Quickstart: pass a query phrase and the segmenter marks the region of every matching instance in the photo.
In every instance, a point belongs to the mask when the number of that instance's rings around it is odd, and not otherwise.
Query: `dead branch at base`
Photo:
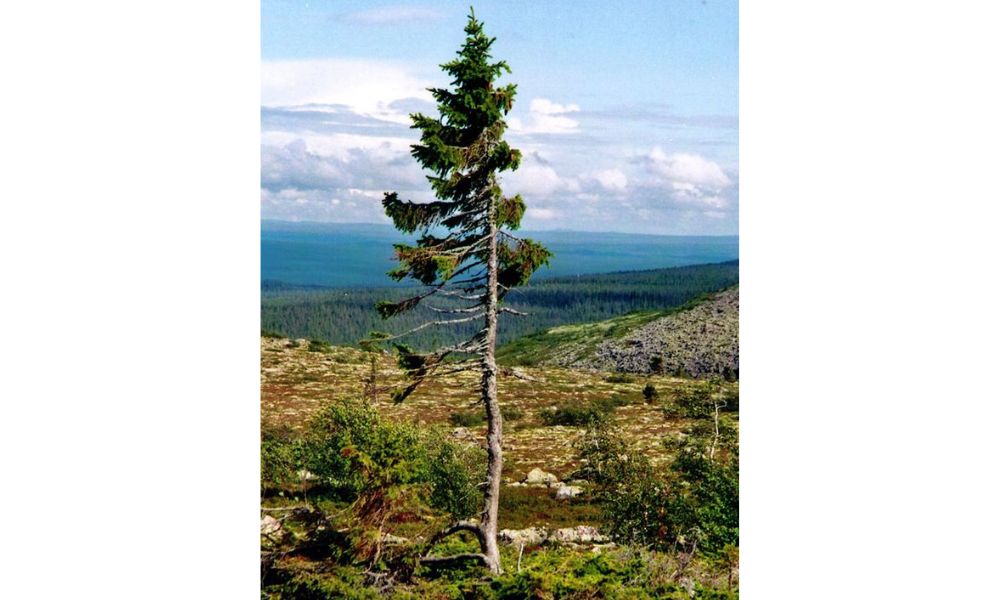
[[[464,553],[442,557],[428,556],[420,559],[421,564],[432,567],[443,568],[460,565],[469,562],[476,562],[484,567],[488,567],[488,560],[485,554],[479,553]]]
[[[489,561],[484,553],[464,553],[446,556],[427,556],[434,545],[446,537],[464,531],[473,533],[479,543],[481,548],[485,548],[485,538],[479,524],[469,521],[458,521],[440,531],[430,538],[424,547],[424,557],[419,560],[422,565],[438,568],[444,568],[461,565],[471,561],[476,562],[485,567],[489,567]]]
[[[483,534],[479,527],[479,525],[470,521],[459,521],[454,523],[432,536],[425,545],[424,555],[437,543],[446,537],[462,531],[467,531],[473,533],[481,545],[484,545]]]

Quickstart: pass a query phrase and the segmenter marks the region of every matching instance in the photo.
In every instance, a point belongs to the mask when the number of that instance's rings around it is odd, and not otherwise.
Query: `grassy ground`
[[[501,552],[507,573],[495,579],[474,568],[435,573],[421,567],[409,578],[390,581],[336,548],[350,548],[356,527],[352,506],[303,484],[269,492],[261,501],[264,514],[280,518],[294,507],[313,506],[329,519],[329,538],[320,549],[309,552],[281,551],[297,544],[287,538],[281,547],[268,546],[268,567],[262,570],[262,597],[271,598],[670,598],[681,600],[696,598],[730,599],[738,597],[738,568],[734,563],[699,557],[689,564],[677,553],[650,552],[627,546],[600,548],[548,544],[521,548],[503,544]],[[536,466],[567,480],[579,466],[573,445],[583,431],[581,427],[545,426],[541,415],[551,407],[617,398],[612,418],[630,440],[656,462],[669,458],[661,438],[690,424],[685,419],[665,418],[663,412],[679,394],[706,383],[667,376],[646,377],[545,367],[518,367],[521,378],[508,374],[499,381],[500,401],[506,412],[518,417],[504,422],[505,486],[500,498],[500,529],[540,527],[550,530],[581,525],[602,526],[600,507],[591,501],[589,488],[571,500],[555,500],[552,489],[511,485]],[[371,377],[370,355],[356,349],[270,337],[261,337],[261,427],[302,431],[311,417],[333,400],[365,397],[366,379]],[[374,402],[385,418],[442,428],[470,444],[480,443],[485,435],[485,425],[455,427],[452,414],[472,415],[478,409],[478,377],[465,372],[428,384],[397,406],[383,390]],[[385,530],[408,541],[385,552],[411,552],[447,523],[445,515],[419,511],[395,515]],[[390,356],[379,356],[375,368],[379,388],[404,382],[403,375]],[[439,554],[476,551],[476,543],[464,533],[439,544]],[[304,528],[284,519],[286,535],[300,541],[308,537]],[[641,391],[648,382],[655,386],[659,395],[653,403],[646,403]],[[738,383],[726,383],[729,393],[738,393]],[[725,415],[736,425],[736,415]],[[455,422],[476,422],[468,417]]]
[[[540,416],[544,411],[569,402],[585,403],[617,396],[623,401],[613,414],[614,422],[623,429],[629,440],[657,462],[668,458],[661,441],[666,434],[679,432],[688,423],[664,418],[661,408],[686,389],[705,384],[691,380],[666,376],[617,377],[609,373],[579,371],[550,367],[520,367],[516,370],[526,378],[507,375],[498,381],[501,406],[519,409],[520,419],[506,421],[504,429],[505,481],[518,481],[533,468],[538,467],[555,474],[564,481],[579,465],[572,445],[582,431],[579,427],[545,426]],[[299,430],[325,405],[334,399],[363,397],[366,377],[370,375],[369,355],[353,348],[323,346],[278,338],[261,337],[261,418],[263,427]],[[463,373],[427,383],[401,405],[392,404],[387,391],[379,394],[376,404],[382,414],[392,419],[457,430],[450,420],[452,414],[477,409],[479,378],[473,373]],[[390,356],[380,356],[377,365],[378,387],[403,383],[403,375]],[[483,439],[486,426],[479,425],[456,431],[472,442]],[[658,390],[658,401],[649,405],[642,399],[642,388],[649,382]],[[737,389],[738,383],[726,383],[727,388]]]

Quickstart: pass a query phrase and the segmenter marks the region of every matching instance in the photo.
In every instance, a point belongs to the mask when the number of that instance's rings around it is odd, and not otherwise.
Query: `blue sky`
[[[674,234],[735,234],[738,229],[738,16],[736,1],[526,2],[476,2],[476,14],[496,40],[493,56],[506,60],[514,71],[506,79],[518,84],[518,96],[509,121],[508,139],[525,153],[522,168],[502,179],[506,193],[521,192],[530,208],[523,226],[528,229],[572,229]],[[435,113],[424,88],[448,84],[438,65],[450,59],[461,43],[469,2],[298,2],[265,0],[262,4],[262,218],[351,222],[386,222],[379,203],[383,191],[396,191],[415,200],[431,200],[428,188],[407,149],[417,136],[408,126],[408,112]]]

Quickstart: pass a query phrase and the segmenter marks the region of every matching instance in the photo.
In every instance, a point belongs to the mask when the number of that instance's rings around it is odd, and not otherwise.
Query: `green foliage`
[[[647,383],[644,387],[642,391],[643,398],[647,403],[651,403],[658,399],[659,395],[657,390],[652,383]]]
[[[506,422],[514,422],[523,419],[525,412],[524,410],[515,405],[503,405],[501,408],[502,419]]]
[[[309,341],[307,350],[311,352],[330,353],[331,351],[331,346],[327,341],[313,339]]]
[[[322,574],[305,573],[297,575],[287,582],[278,586],[272,586],[264,592],[264,597],[276,600],[290,599],[299,600],[329,600],[338,599],[361,600],[378,600],[381,596],[376,590],[365,586],[363,574],[359,571],[354,569],[339,568],[332,574]]]
[[[301,467],[306,450],[301,440],[296,438],[286,431],[266,431],[262,433],[261,446],[261,485],[264,490],[279,490],[300,482],[297,472]]]
[[[268,432],[262,438],[262,484],[269,488],[286,488],[300,482],[298,472],[304,469],[317,477],[320,485],[336,497],[352,500],[378,489],[389,497],[402,496],[418,505],[422,503],[458,518],[470,515],[475,503],[469,500],[479,496],[475,486],[482,478],[483,451],[453,443],[434,430],[420,430],[416,426],[384,420],[369,404],[353,401],[336,401],[311,422],[309,430],[304,437]]]
[[[449,415],[449,421],[453,426],[470,427],[475,427],[485,424],[486,418],[484,411],[480,410],[470,410],[466,411],[458,411],[454,412]]]
[[[610,383],[631,383],[635,382],[635,376],[625,373],[613,373],[604,379]]]
[[[650,372],[657,374],[663,374],[664,370],[664,360],[662,356],[657,355],[650,358]]]
[[[665,409],[665,414],[669,417],[681,417],[697,419],[709,419],[713,417],[717,408],[721,410],[738,410],[738,390],[734,396],[732,391],[724,391],[722,387],[718,381],[705,381],[684,388],[675,395],[674,406]],[[730,407],[729,402],[735,399],[735,407]]]
[[[680,546],[691,550],[698,549],[711,556],[718,556],[727,545],[738,546],[739,536],[738,521],[738,452],[735,435],[714,437],[714,429],[693,429],[679,442],[673,442],[670,447],[676,451],[675,458],[666,469],[654,468],[644,454],[633,451],[618,432],[597,420],[578,443],[577,450],[586,464],[579,474],[597,484],[595,496],[601,504],[609,534],[618,541],[667,550]]]
[[[616,407],[628,405],[628,400],[621,396],[611,396],[613,397],[599,399],[588,402],[578,401],[572,401],[559,406],[541,412],[540,416],[544,424],[548,426],[584,426],[607,420]]]
[[[738,600],[738,589],[728,589],[724,571],[712,570],[711,563],[696,561],[688,570],[694,581],[688,586],[677,579],[678,561],[667,554],[627,548],[596,553],[560,548],[523,553],[520,572],[513,568],[490,580],[484,580],[480,571],[473,569],[452,569],[434,572],[425,569],[409,580],[397,581],[390,587],[378,592],[361,568],[339,566],[315,572],[300,572],[282,582],[263,586],[262,597],[273,599],[354,599],[387,598],[399,600],[437,599],[519,600],[529,598],[575,600],[601,598],[626,600]],[[452,543],[447,549],[459,551],[472,549]],[[517,560],[516,548],[507,558],[508,563]]]
[[[665,315],[667,310],[679,307],[703,293],[717,291],[738,282],[738,262],[643,271],[535,280],[505,297],[504,305],[529,315],[506,320],[500,329],[498,343],[509,345],[498,349],[498,357],[510,364],[530,364],[532,360],[546,356],[551,343],[562,343],[558,336],[541,333],[519,345],[515,341],[530,334],[573,323],[600,322],[636,311],[647,311],[645,319],[626,319],[621,328],[612,326],[599,333],[599,340],[624,334],[633,327]],[[385,321],[371,308],[380,299],[391,305],[412,296],[413,288],[369,288],[362,289],[262,291],[261,320],[266,329],[294,338],[323,339],[335,345],[356,345],[374,329],[387,329],[386,334],[396,334],[413,328],[435,315],[423,306],[407,311],[393,312],[392,321]],[[430,327],[407,336],[407,342],[420,351],[455,343],[468,338],[481,327],[481,323],[471,322],[442,328]]]
[[[430,454],[429,482],[431,487],[429,502],[430,506],[446,512],[454,519],[466,518],[474,514],[478,508],[481,497],[476,486],[484,479],[485,452],[480,447],[455,444],[438,437],[433,439],[432,448],[437,447]]]

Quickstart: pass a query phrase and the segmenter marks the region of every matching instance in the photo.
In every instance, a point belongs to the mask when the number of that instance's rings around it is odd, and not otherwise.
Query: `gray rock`
[[[383,536],[383,543],[386,545],[403,545],[409,543],[408,538],[393,535],[388,533]]]
[[[265,515],[261,518],[260,527],[260,531],[261,535],[268,535],[274,537],[280,537],[283,528],[280,522],[270,515]]]
[[[296,472],[296,474],[299,480],[304,482],[315,481],[319,479],[319,477],[311,472],[305,469],[301,469]]]
[[[503,529],[498,534],[498,540],[499,542],[516,546],[536,546],[542,544],[548,537],[548,533],[544,528],[532,527],[527,529],[515,530]]]
[[[547,541],[552,542],[569,544],[572,543],[596,543],[600,544],[609,541],[607,537],[601,534],[593,527],[584,525],[579,526],[557,529],[550,534]]]
[[[533,468],[522,482],[531,485],[542,485],[551,486],[558,482],[558,478],[553,474],[544,471],[539,468]]]
[[[575,497],[581,494],[584,491],[581,487],[569,485],[564,485],[556,489],[555,496],[556,500],[564,500]]]

